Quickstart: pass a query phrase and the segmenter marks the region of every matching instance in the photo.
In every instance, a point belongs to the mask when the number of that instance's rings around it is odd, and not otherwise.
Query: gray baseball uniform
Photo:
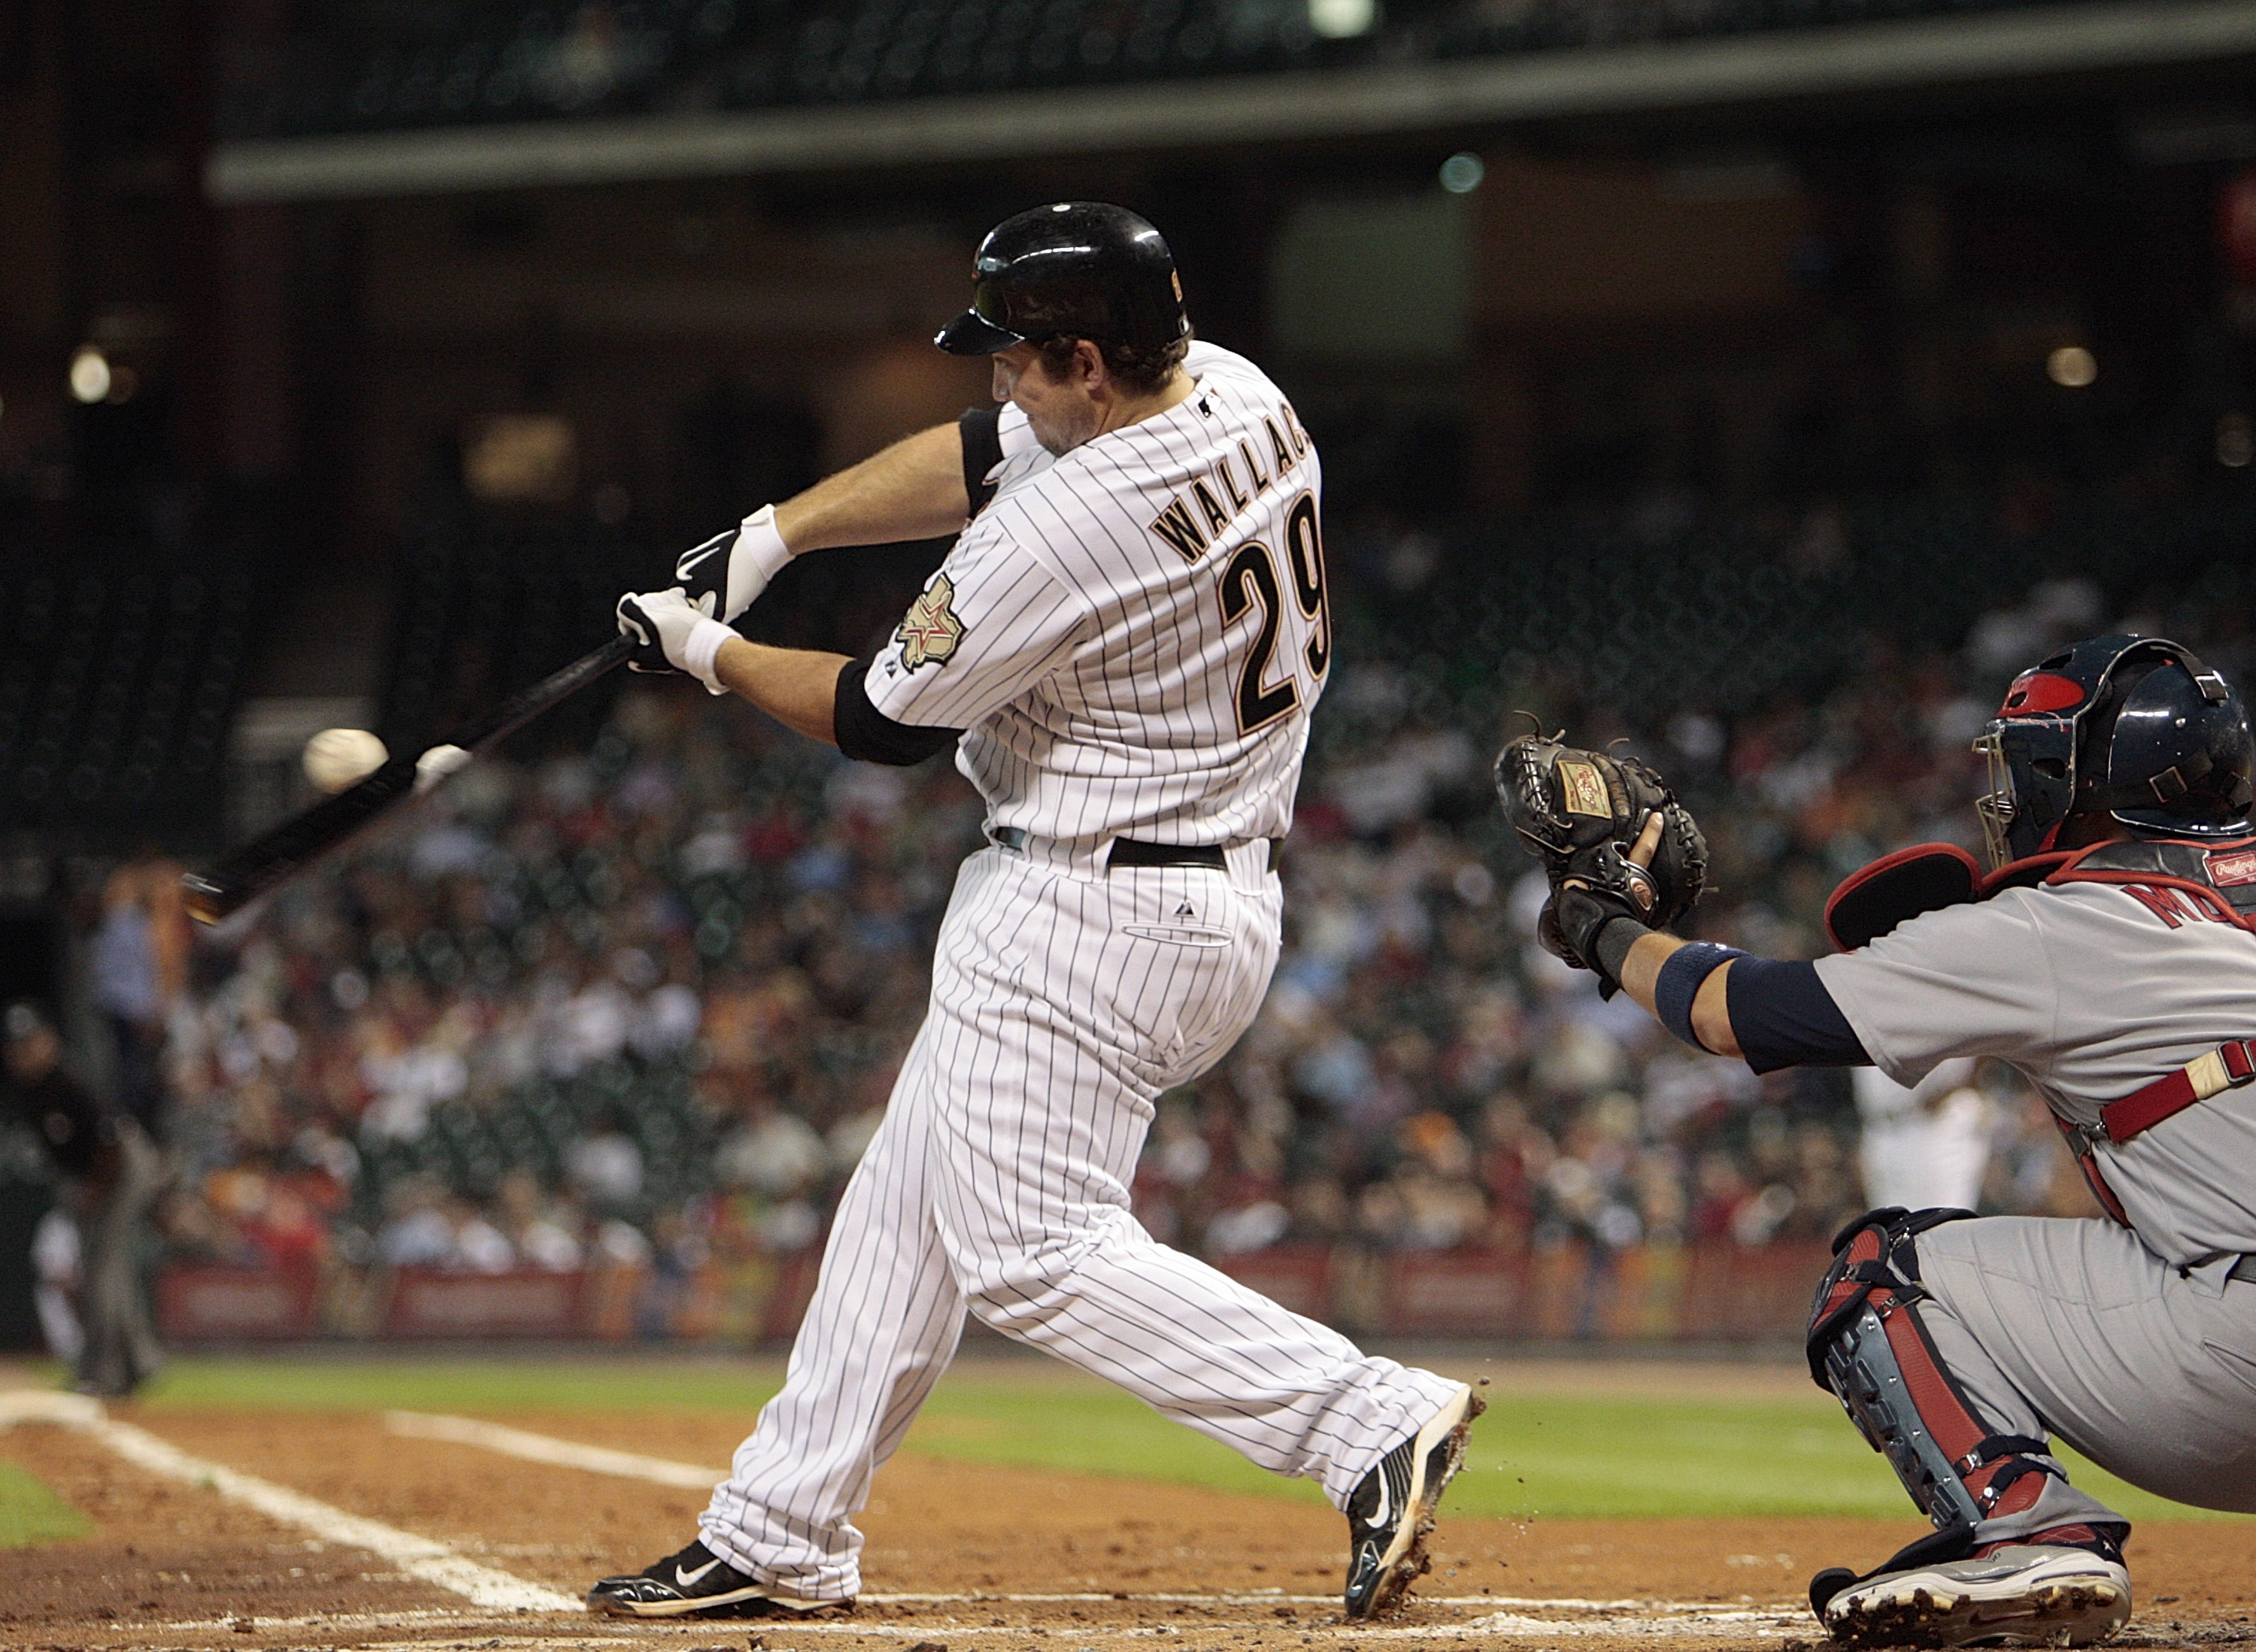
[[[1994,1218],[1948,1223],[1918,1237],[1923,1317],[1942,1364],[1975,1408],[2006,1433],[2062,1438],[2133,1485],[2201,1506],[2256,1512],[2256,1285],[2229,1277],[2244,1256],[2256,1253],[2256,1086],[2226,1089],[2117,1145],[2097,1129],[2102,1106],[2256,1029],[2256,935],[2149,889],[2096,882],[2026,888],[1922,914],[1857,950],[1818,961],[1816,973],[1877,1066],[1899,1083],[1914,1084],[1947,1058],[1989,1055],[2016,1066],[2069,1125],[2091,1127],[2089,1164],[2124,1221]],[[2120,1520],[2083,1493],[2050,1479],[2034,1504],[1979,1528],[1982,1541],[2020,1536],[2068,1522]]]

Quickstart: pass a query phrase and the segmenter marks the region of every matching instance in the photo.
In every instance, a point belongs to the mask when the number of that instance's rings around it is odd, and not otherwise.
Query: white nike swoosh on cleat
[[[677,1564],[675,1579],[676,1585],[684,1588],[693,1587],[722,1563],[717,1557],[692,1571],[682,1570]]]
[[[1392,1507],[1391,1483],[1383,1467],[1378,1473],[1378,1507],[1365,1523],[1371,1529],[1383,1529],[1391,1523]]]

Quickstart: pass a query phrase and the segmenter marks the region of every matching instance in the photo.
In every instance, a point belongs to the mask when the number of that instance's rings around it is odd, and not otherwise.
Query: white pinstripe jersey
[[[866,692],[878,710],[900,724],[963,729],[957,765],[987,801],[990,825],[1062,840],[1130,837],[1157,843],[1211,845],[1283,835],[1289,828],[1311,712],[1329,665],[1331,637],[1319,521],[1321,480],[1318,456],[1279,389],[1249,360],[1200,342],[1186,359],[1197,387],[1177,406],[1055,456],[1032,444],[1020,414],[1007,409],[997,495],[973,520],[869,670]]]

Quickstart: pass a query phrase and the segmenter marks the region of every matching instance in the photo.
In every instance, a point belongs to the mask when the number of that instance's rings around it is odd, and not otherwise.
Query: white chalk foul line
[[[1053,1636],[1081,1639],[1194,1637],[1218,1634],[1298,1632],[1354,1641],[1383,1641],[1519,1637],[1744,1634],[1752,1626],[1795,1627],[1795,1620],[1784,1613],[1725,1612],[1704,1615],[1604,1617],[1557,1620],[1502,1613],[1465,1621],[1408,1625],[1284,1622],[1275,1619],[1223,1620],[1173,1625],[1045,1624]],[[920,1640],[936,1635],[971,1637],[1025,1636],[1028,1624],[982,1626],[931,1620],[910,1625],[883,1624],[850,1618],[809,1621],[764,1620],[761,1633],[864,1637],[886,1636]]]
[[[1484,1615],[1460,1624],[1399,1628],[1356,1626],[1350,1632],[1364,1638],[1449,1637],[1477,1633],[1509,1635],[1620,1634],[1719,1633],[1761,1622],[1791,1623],[1792,1610],[1721,1606],[1711,1602],[1484,1596],[1421,1598],[1424,1606],[1480,1609]],[[471,1445],[522,1459],[685,1488],[703,1490],[725,1475],[723,1471],[595,1446],[462,1416],[391,1411],[384,1414],[386,1427],[394,1435]],[[1118,1601],[1212,1606],[1336,1604],[1336,1596],[1287,1594],[1280,1589],[1211,1593],[1141,1592],[1125,1596],[1110,1592],[997,1593],[976,1592],[868,1593],[860,1598],[869,1605],[936,1606],[956,1604],[1109,1604]],[[923,1631],[857,1622],[800,1622],[793,1629],[819,1634],[906,1634]],[[1076,1628],[1075,1633],[1146,1635],[1175,1632],[1157,1627],[1103,1630]],[[951,1633],[978,1634],[1023,1631],[950,1625]],[[1526,1616],[1528,1610],[1583,1614],[1579,1620]],[[1213,1624],[1201,1628],[1272,1627]]]
[[[1338,1606],[1337,1594],[1288,1594],[1274,1589],[1198,1593],[1153,1592],[1089,1592],[1058,1593],[953,1592],[918,1593],[864,1593],[857,1599],[870,1605],[1149,1603],[1223,1606],[1295,1605]],[[1766,1616],[1771,1609],[1738,1604],[1728,1606],[1710,1602],[1483,1595],[1459,1597],[1414,1596],[1420,1606],[1492,1608],[1515,1606],[1583,1613],[1619,1612],[1709,1613],[1750,1611]]]
[[[393,1435],[468,1444],[526,1460],[689,1489],[709,1490],[727,1476],[727,1471],[704,1468],[643,1455],[584,1444],[470,1418],[393,1410],[384,1413],[385,1428]]]
[[[1667,1640],[1744,1639],[1752,1633],[1791,1634],[1811,1627],[1786,1616],[1721,1614],[1714,1619],[1633,1617],[1571,1622],[1500,1614],[1497,1620],[1437,1625],[1281,1624],[1274,1620],[1228,1620],[1183,1625],[1126,1626],[1079,1623],[1046,1627],[1070,1648],[1132,1641],[1209,1644],[1215,1637],[1260,1636],[1294,1628],[1323,1644],[1414,1641],[1472,1643],[1564,1641],[1600,1637]],[[705,1620],[638,1622],[624,1643],[605,1639],[600,1628],[558,1639],[552,1634],[501,1637],[502,1647],[566,1648],[618,1643],[649,1645],[659,1636],[711,1638],[716,1633],[734,1635],[750,1629],[765,1639],[779,1636],[840,1639],[909,1644],[943,1636],[948,1643],[1026,1637],[1028,1625],[992,1626],[936,1620],[899,1626],[848,1619],[816,1621]],[[258,1630],[269,1632],[315,1629],[409,1627],[406,1618],[250,1619]],[[490,1635],[492,1619],[417,1620],[413,1627]],[[130,1627],[146,1631],[177,1633],[230,1627],[232,1620]],[[361,1642],[367,1652],[384,1645],[433,1647],[426,1638],[413,1642]]]
[[[471,1418],[394,1410],[384,1413],[385,1426],[393,1435],[471,1445],[522,1459],[691,1489],[709,1489],[728,1472],[582,1444]],[[1514,1606],[1584,1612],[1712,1613],[1710,1603],[1482,1595],[1464,1597],[1419,1597],[1425,1605],[1492,1609]],[[1018,1593],[958,1592],[866,1593],[860,1598],[868,1604],[928,1605],[989,1601],[1026,1604],[1110,1602],[1124,1597],[1108,1592]],[[1124,1598],[1165,1603],[1221,1605],[1242,1602],[1323,1605],[1337,1601],[1332,1594],[1289,1594],[1273,1588],[1203,1593],[1139,1592]]]
[[[57,1406],[58,1395],[0,1394],[0,1427],[18,1421],[53,1421],[83,1430],[129,1462],[171,1479],[210,1487],[229,1499],[328,1542],[370,1551],[408,1576],[437,1585],[489,1610],[582,1613],[582,1601],[472,1561],[443,1543],[352,1514],[271,1482],[194,1457],[141,1428],[109,1419],[99,1406]]]
[[[208,1484],[222,1495],[285,1523],[295,1525],[328,1542],[359,1548],[377,1555],[405,1574],[444,1588],[486,1609],[579,1613],[584,1609],[581,1600],[474,1562],[443,1543],[346,1511],[272,1483],[195,1458],[136,1426],[104,1420],[88,1429],[114,1451],[140,1466],[193,1484]]]
[[[125,1627],[152,1632],[178,1633],[233,1629],[236,1624],[247,1622],[264,1631],[435,1626],[441,1628],[470,1629],[492,1624],[492,1617],[451,1611],[404,1609],[394,1611],[344,1611],[282,1617],[239,1613],[213,1619],[170,1620],[159,1623],[140,1623],[122,1620]]]

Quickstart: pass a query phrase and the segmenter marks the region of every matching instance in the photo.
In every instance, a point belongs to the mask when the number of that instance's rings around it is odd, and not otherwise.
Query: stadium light
[[[82,345],[74,352],[70,364],[68,380],[73,397],[81,404],[91,405],[103,401],[111,392],[113,377],[109,360],[100,349],[91,345]]]
[[[1443,189],[1453,194],[1468,194],[1478,187],[1484,177],[1484,166],[1480,157],[1469,152],[1461,152],[1448,158],[1439,168],[1439,180]]]
[[[1378,12],[1377,0],[1308,0],[1309,25],[1319,37],[1329,39],[1353,38],[1370,32],[1377,24]]]
[[[2052,351],[2047,359],[2046,369],[2048,376],[2056,385],[2069,388],[2084,388],[2095,383],[2098,371],[2096,358],[2089,349],[2080,346],[2064,346]]]

